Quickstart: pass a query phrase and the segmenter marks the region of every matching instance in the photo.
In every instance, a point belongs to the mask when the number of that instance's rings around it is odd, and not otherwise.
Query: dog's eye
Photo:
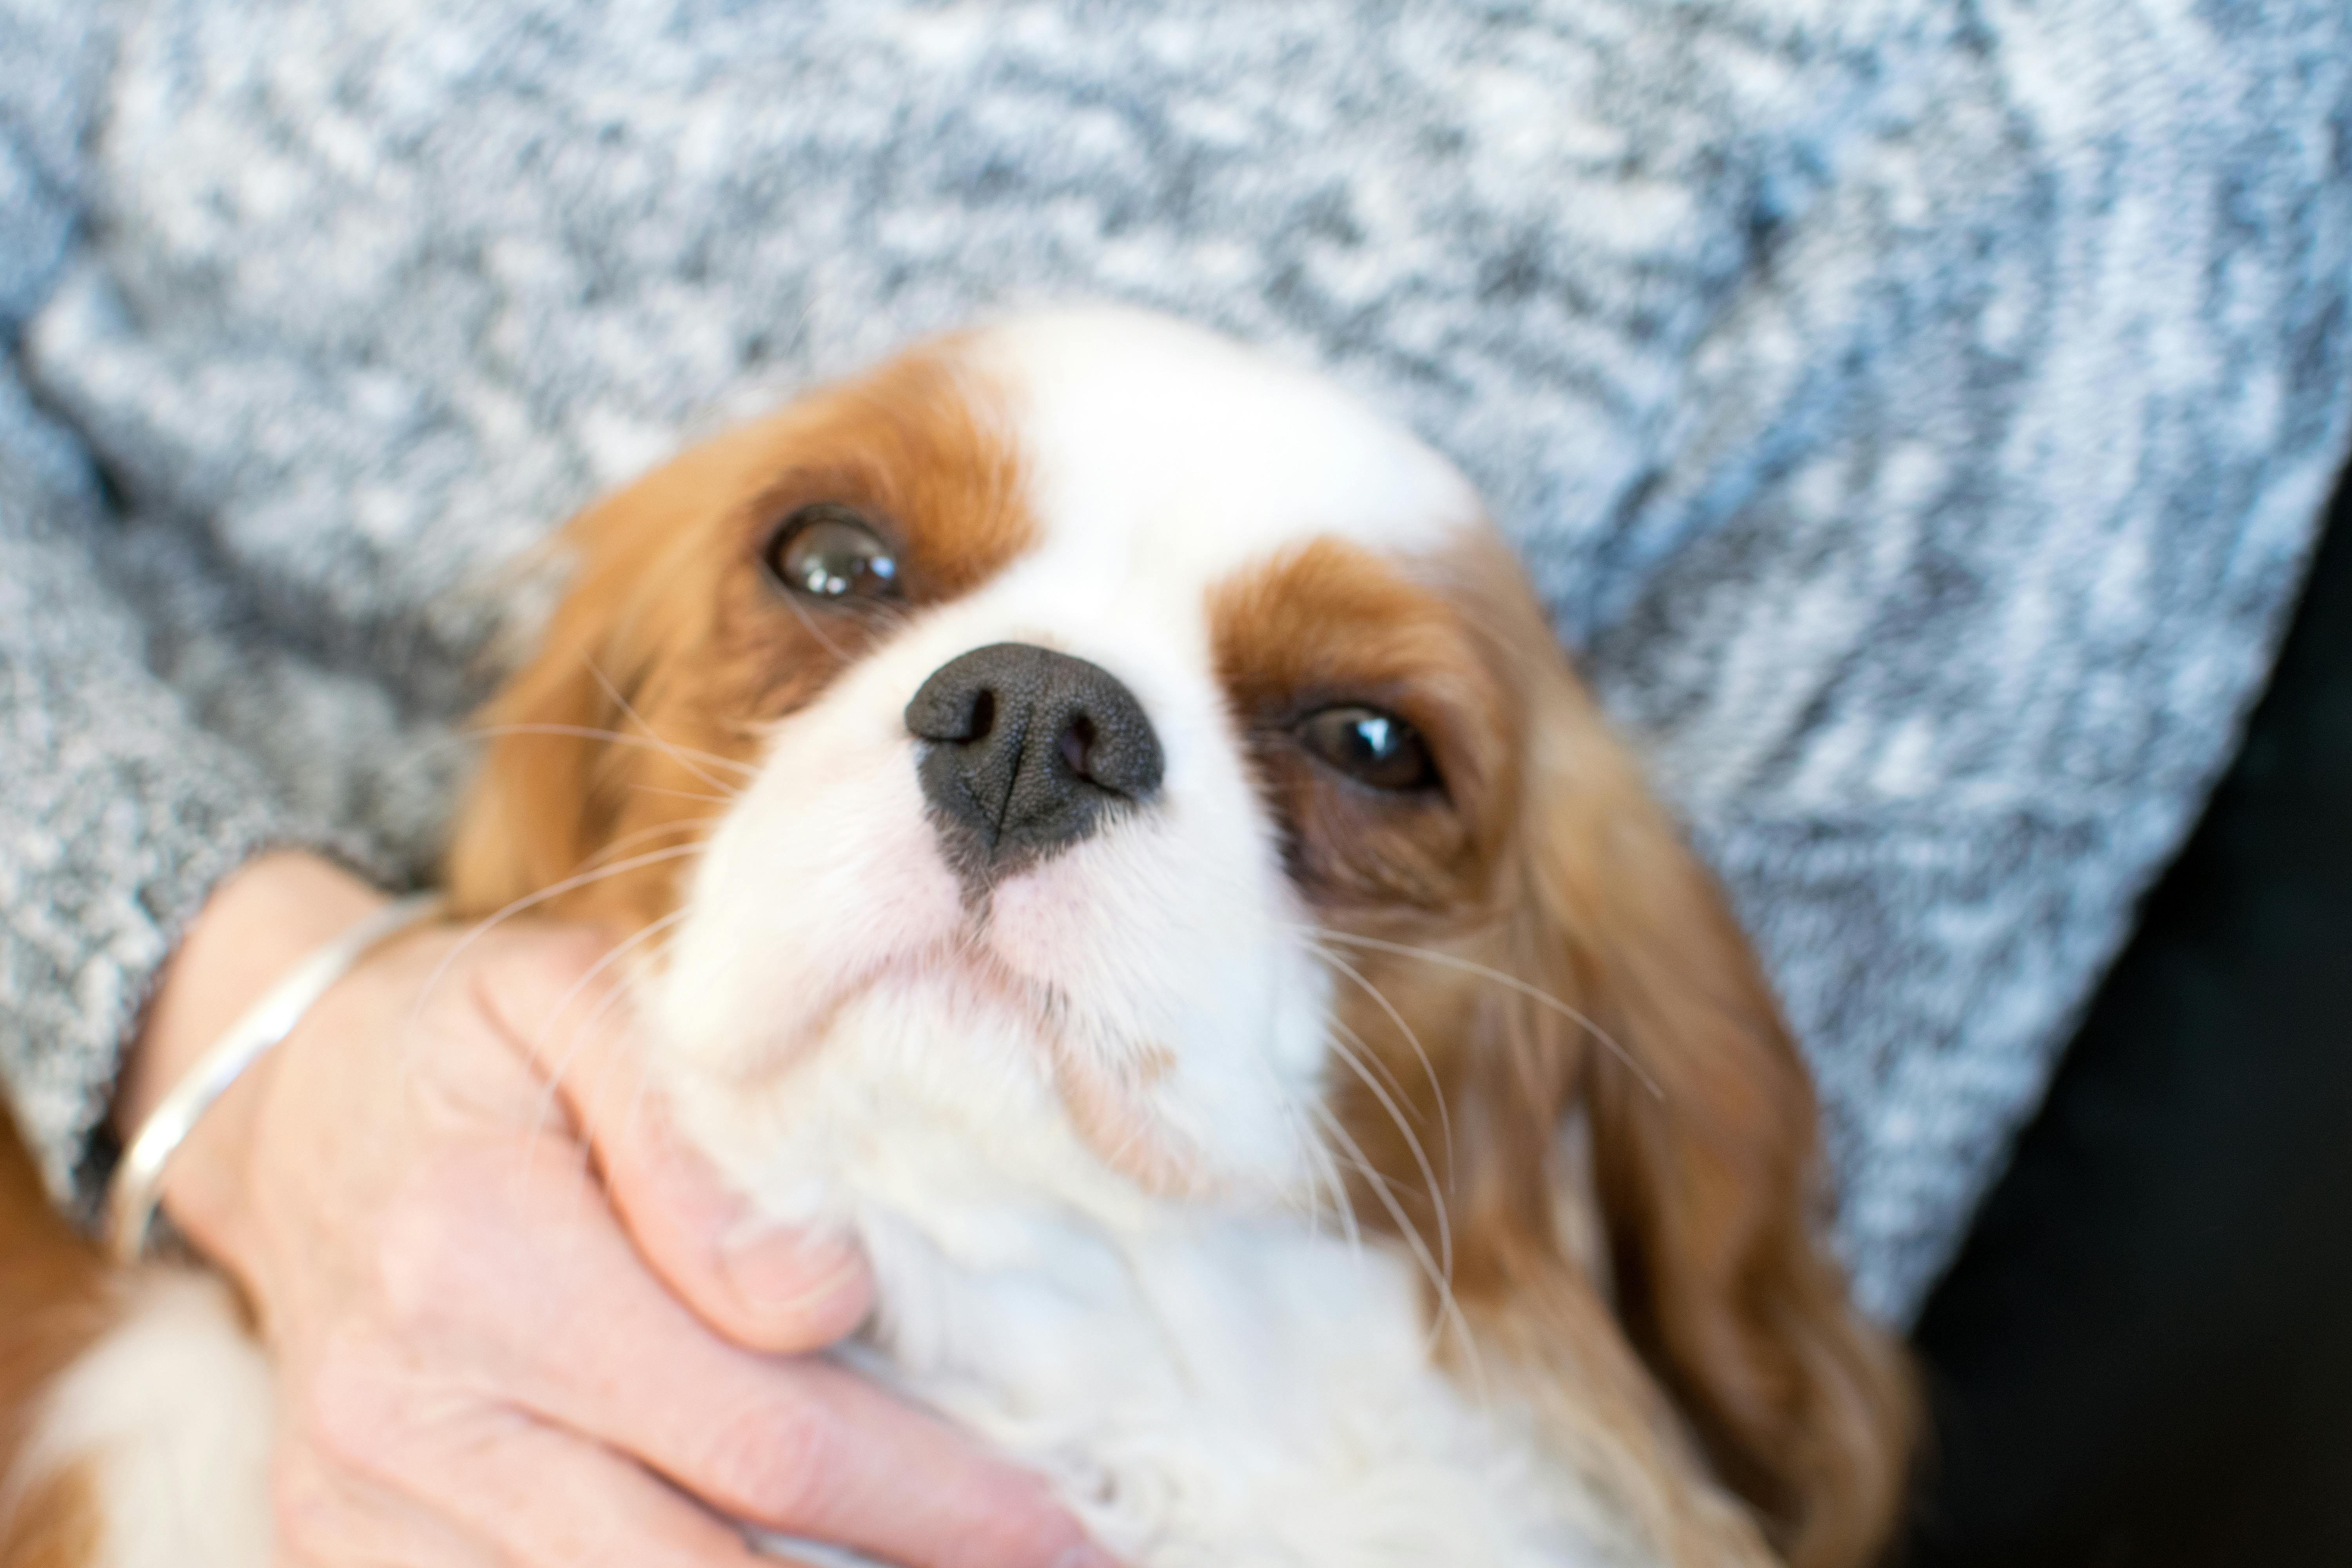
[[[829,600],[888,597],[898,592],[898,562],[882,538],[852,510],[835,504],[824,503],[800,508],[788,516],[770,541],[765,557],[769,568],[786,587],[804,595]]]
[[[1307,750],[1325,763],[1371,787],[1392,792],[1409,792],[1435,786],[1439,779],[1427,744],[1417,730],[1398,716],[1368,706],[1349,704],[1324,709],[1306,718],[1297,728],[1298,738]]]

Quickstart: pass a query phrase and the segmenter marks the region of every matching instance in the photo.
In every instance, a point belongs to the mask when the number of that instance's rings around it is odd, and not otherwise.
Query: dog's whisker
[[[714,753],[686,748],[648,736],[635,735],[604,727],[551,722],[512,722],[472,727],[425,749],[428,751],[441,747],[464,745],[478,740],[527,735],[599,740],[613,743],[664,752],[683,761],[688,755],[710,765],[740,772],[747,780],[758,773],[756,766]],[[725,790],[730,787],[719,780],[709,779],[715,788]]]
[[[1360,1259],[1363,1253],[1363,1239],[1360,1225],[1347,1194],[1345,1176],[1337,1159],[1319,1140],[1313,1140],[1313,1156],[1319,1179],[1325,1187],[1342,1237],[1351,1255]]]
[[[637,1114],[654,1074],[654,1052],[637,1050],[637,1079],[628,1091],[628,1104],[615,1126],[625,1141],[637,1121]],[[601,1010],[625,1001],[635,1007],[645,987],[635,971],[623,974],[612,995],[597,1005]]]
[[[1264,1083],[1268,1100],[1282,1120],[1293,1146],[1301,1151],[1307,1164],[1306,1178],[1307,1220],[1310,1235],[1322,1236],[1322,1207],[1328,1194],[1340,1237],[1353,1254],[1360,1254],[1360,1237],[1339,1175],[1328,1147],[1308,1127],[1296,1096],[1286,1091],[1278,1079],[1271,1064],[1259,1056],[1244,1058]]]
[[[711,760],[713,753],[693,752],[668,741],[639,711],[622,690],[605,676],[592,658],[586,661],[589,672],[623,712],[659,745],[662,750],[715,789],[724,791],[728,786],[698,766],[694,759]],[[737,764],[747,775],[753,770]]]
[[[1341,1237],[1352,1255],[1360,1258],[1362,1252],[1362,1235],[1353,1206],[1348,1196],[1345,1177],[1335,1153],[1322,1138],[1311,1136],[1297,1108],[1286,1106],[1297,1123],[1308,1154],[1310,1190],[1318,1195],[1327,1191]]]
[[[455,963],[475,943],[503,923],[577,889],[651,866],[698,854],[703,846],[698,843],[652,851],[589,871],[579,873],[513,900],[473,925],[441,960],[420,988],[411,1018],[420,1016],[428,1000]]]
[[[1439,1270],[1427,1245],[1393,1191],[1391,1183],[1374,1167],[1338,1117],[1318,1106],[1318,1115],[1329,1134],[1345,1151],[1345,1163],[1364,1177],[1370,1191],[1387,1212],[1437,1298],[1432,1328],[1432,1349],[1449,1328],[1458,1334],[1467,1354],[1476,1357],[1476,1346],[1466,1320],[1454,1294],[1450,1279]]]
[[[1441,1270],[1450,1281],[1453,1269],[1452,1233],[1448,1206],[1434,1169],[1419,1137],[1413,1131],[1395,1100],[1343,1042],[1336,1038],[1326,1038],[1332,1054],[1347,1066],[1374,1096],[1403,1138],[1422,1177],[1433,1214]]]
[[[603,1022],[621,1002],[634,996],[634,983],[625,976],[573,1027],[551,1066],[544,1069],[544,1080],[537,1100],[522,1161],[523,1174],[528,1177],[535,1148],[544,1140],[561,1099],[562,1083]],[[589,1119],[583,1115],[578,1118],[583,1133],[586,1131]]]
[[[715,795],[638,783],[627,786],[634,792],[721,805],[732,805],[740,797],[740,791],[727,795]]]
[[[632,846],[667,834],[709,830],[715,827],[717,819],[713,817],[684,817],[650,825],[616,837],[581,862],[577,869],[590,869]]]
[[[1400,1079],[1379,1053],[1355,1030],[1336,1016],[1330,1021],[1331,1026],[1341,1031],[1396,1097],[1406,1111],[1418,1123],[1426,1126],[1430,1121],[1412,1100]],[[1453,1153],[1449,1145],[1446,1151],[1450,1162]]]
[[[579,1051],[584,1048],[590,1032],[600,1026],[606,1015],[625,1004],[635,1005],[639,988],[635,976],[625,972],[617,978],[610,992],[597,1003],[576,1026],[552,1077],[542,1091],[522,1158],[522,1172],[527,1180],[537,1146],[543,1142],[556,1105],[562,1075],[567,1074]],[[594,1150],[583,1147],[583,1158],[593,1163]],[[639,1074],[644,1074],[646,1053],[640,1053]],[[583,1131],[586,1131],[589,1119],[583,1117]]]
[[[1441,952],[1315,926],[1298,926],[1294,929],[1324,940],[1339,941],[1400,956],[1412,957],[1486,979],[1547,1006],[1589,1031],[1661,1102],[1667,1099],[1664,1089],[1626,1047],[1592,1018],[1546,991],[1504,971]]]
[[[622,1116],[620,1125],[624,1137],[633,1133],[643,1112],[646,1100],[651,1092],[656,1063],[656,1055],[651,1049],[638,1053],[635,1081],[632,1089],[629,1102]]]
[[[1419,1037],[1398,1008],[1360,972],[1337,955],[1324,952],[1323,959],[1360,986],[1383,1011],[1405,1038],[1419,1061],[1432,1090],[1439,1116],[1442,1143],[1450,1173],[1454,1169],[1455,1159],[1447,1099],[1430,1056]],[[1399,1098],[1405,1098],[1400,1087]],[[1438,1196],[1433,1188],[1433,1201]]]
[[[545,1047],[556,1023],[596,980],[637,948],[657,939],[687,917],[688,910],[683,907],[648,924],[606,952],[565,991],[532,1043],[532,1060],[545,1063]],[[531,1140],[535,1143],[553,1112],[564,1077],[578,1057],[593,1040],[593,1031],[618,999],[627,995],[627,986],[617,984],[573,1027],[572,1038],[556,1059],[542,1068],[544,1082],[533,1122]]]
[[[1325,1189],[1328,1154],[1319,1141],[1309,1134],[1305,1120],[1286,1096],[1278,1096],[1276,1102],[1288,1138],[1300,1151],[1306,1165],[1304,1190],[1307,1224],[1310,1235],[1319,1237],[1324,1235],[1324,1206],[1329,1195]],[[1337,1226],[1339,1210],[1335,1205],[1332,1223]]]
[[[495,724],[462,724],[450,732],[411,743],[404,754],[387,766],[387,776],[404,778],[437,761],[447,752],[475,749],[483,741],[518,735],[538,735],[597,740],[623,745],[686,753],[705,763],[740,772],[748,778],[757,773],[756,767],[714,753],[664,744],[657,740],[602,727],[549,722],[519,721]],[[723,790],[731,787],[718,780],[713,786]]]

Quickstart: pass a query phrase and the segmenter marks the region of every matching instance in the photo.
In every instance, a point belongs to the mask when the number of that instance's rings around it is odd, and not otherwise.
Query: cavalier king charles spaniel
[[[572,574],[533,656],[492,703],[486,763],[455,828],[446,882],[455,909],[479,917],[523,900],[630,931],[638,1019],[677,1123],[773,1222],[849,1237],[872,1264],[878,1306],[842,1357],[1045,1476],[1106,1547],[1138,1568],[1530,1568],[1607,1563],[1861,1568],[1884,1539],[1904,1474],[1910,1398],[1899,1354],[1857,1314],[1824,1245],[1815,1105],[1803,1067],[1725,900],[1571,672],[1535,596],[1465,480],[1424,446],[1317,378],[1164,319],[1081,309],[948,336],[689,451],[586,511],[563,536]]]

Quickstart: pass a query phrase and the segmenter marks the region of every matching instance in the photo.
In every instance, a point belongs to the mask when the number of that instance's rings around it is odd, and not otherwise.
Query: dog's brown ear
[[[486,746],[474,784],[454,823],[444,868],[446,895],[457,913],[478,918],[587,878],[542,901],[546,911],[638,923],[660,912],[680,858],[663,852],[686,846],[739,773],[731,762],[747,749],[748,736],[720,721],[730,709],[707,689],[735,663],[713,649],[727,554],[710,545],[710,534],[729,515],[721,464],[730,454],[718,443],[656,471],[580,514],[557,539],[572,576],[533,654],[474,720]],[[593,876],[631,858],[645,861],[640,871]]]
[[[1858,1568],[1885,1541],[1904,1480],[1914,1401],[1900,1352],[1856,1312],[1823,1240],[1826,1202],[1812,1089],[1759,964],[1713,880],[1562,663],[1532,695],[1529,770],[1525,802],[1521,952],[1540,984],[1589,1016],[1580,1055],[1594,1176],[1617,1311],[1626,1334],[1688,1424],[1720,1478],[1754,1505],[1774,1543],[1797,1568]],[[1557,1016],[1546,1027],[1576,1030]]]
[[[487,737],[479,767],[454,824],[445,866],[446,896],[460,915],[481,918],[561,881],[581,868],[611,810],[593,785],[605,748],[593,735],[612,728],[621,714],[595,680],[595,654],[572,639],[551,637],[547,647],[476,716],[475,727]]]

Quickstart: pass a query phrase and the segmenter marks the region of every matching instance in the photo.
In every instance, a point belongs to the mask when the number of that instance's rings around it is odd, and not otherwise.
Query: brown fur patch
[[[550,911],[637,929],[676,908],[680,869],[747,773],[765,725],[810,702],[898,612],[953,598],[986,580],[1034,541],[1020,466],[993,408],[994,390],[957,364],[954,339],[910,352],[863,378],[811,395],[773,416],[694,448],[579,516],[561,538],[576,557],[575,576],[536,654],[479,718],[490,744],[447,857],[447,888],[459,913],[479,917],[527,898]],[[856,510],[896,548],[902,597],[896,608],[835,608],[797,600],[773,583],[761,559],[779,522],[798,508],[824,500]]]
[[[1897,1351],[1855,1313],[1822,1245],[1822,1197],[1812,1091],[1762,975],[1721,897],[1577,682],[1514,562],[1497,540],[1481,536],[1446,559],[1397,565],[1334,541],[1310,545],[1221,589],[1213,616],[1220,668],[1307,895],[1343,972],[1341,1023],[1360,1070],[1336,1073],[1335,1110],[1370,1169],[1355,1197],[1368,1226],[1412,1230],[1450,1264],[1450,1289],[1479,1346],[1549,1393],[1557,1438],[1603,1473],[1675,1563],[1746,1561],[1759,1550],[1752,1529],[1721,1501],[1709,1475],[1745,1500],[1766,1537],[1799,1568],[1856,1568],[1885,1538],[1907,1456],[1912,1397]],[[1442,799],[1384,797],[1318,767],[1287,739],[1286,727],[1317,705],[1362,700],[1402,714],[1429,736],[1447,784]],[[1589,1117],[1610,1279],[1589,1280],[1562,1243],[1560,1128],[1580,1101]]]
[[[25,1484],[16,1470],[44,1389],[106,1328],[110,1318],[104,1266],[95,1252],[58,1217],[4,1106],[0,1108],[0,1568],[79,1568],[92,1561],[99,1542],[100,1519],[83,1477],[72,1469]]]
[[[1374,912],[1401,906],[1449,911],[1483,896],[1482,881],[1499,843],[1492,798],[1511,787],[1503,693],[1496,690],[1474,639],[1450,605],[1367,551],[1336,540],[1316,541],[1221,584],[1212,594],[1209,616],[1218,675],[1283,835],[1293,877],[1322,908]],[[1291,732],[1299,721],[1326,706],[1364,702],[1406,718],[1429,741],[1445,784],[1443,798],[1389,795],[1340,780],[1302,751]]]
[[[102,1523],[89,1479],[76,1468],[41,1479],[31,1487],[0,1523],[0,1568],[84,1568],[95,1562],[102,1541]]]

